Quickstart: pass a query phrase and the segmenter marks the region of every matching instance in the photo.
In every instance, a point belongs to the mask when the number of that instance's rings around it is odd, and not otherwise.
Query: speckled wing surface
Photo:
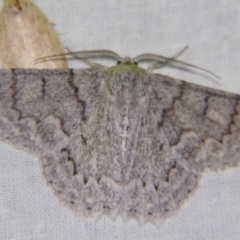
[[[106,70],[93,68],[73,70],[0,70],[0,139],[35,154],[39,157],[45,179],[59,200],[79,214],[85,216],[104,212],[123,215],[153,222],[164,219],[177,210],[188,196],[197,186],[198,179],[205,168],[215,170],[238,165],[240,161],[240,105],[239,96],[173,79],[163,75],[151,74],[131,63],[122,63]]]

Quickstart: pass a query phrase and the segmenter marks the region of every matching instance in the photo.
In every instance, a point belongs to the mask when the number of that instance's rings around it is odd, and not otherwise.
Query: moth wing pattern
[[[126,71],[114,74],[90,68],[74,70],[0,70],[0,138],[4,141],[38,155],[46,181],[60,201],[82,216],[103,212],[116,213],[154,222],[164,219],[176,211],[195,188],[203,170],[207,168],[215,170],[238,165],[240,160],[240,121],[239,117],[240,107],[238,95],[202,87],[164,76],[155,74],[139,74]]]

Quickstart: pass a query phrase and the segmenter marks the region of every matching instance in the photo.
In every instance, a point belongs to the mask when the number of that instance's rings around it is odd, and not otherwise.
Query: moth
[[[133,59],[121,57],[110,51],[104,51],[104,56],[118,60],[117,66],[106,68],[94,65],[85,69],[25,70],[17,69],[0,71],[0,139],[34,154],[39,157],[44,177],[55,195],[60,201],[79,215],[86,216],[103,213],[120,215],[153,222],[165,219],[178,210],[184,201],[195,189],[202,173],[206,168],[216,170],[239,165],[240,159],[240,103],[238,95],[200,86],[158,74],[154,74],[138,66],[137,63],[149,58],[155,61],[154,67],[172,60],[178,61],[174,58],[164,59],[156,55],[143,54]],[[82,57],[94,55],[95,51],[81,52]]]
[[[45,61],[34,66],[34,61],[40,57],[63,53],[64,52],[64,48],[52,24],[38,7],[30,0],[3,0],[3,6],[0,12],[0,55],[1,67],[5,69],[16,68],[26,69],[31,68],[45,69],[68,68],[67,63],[64,57],[59,61]]]

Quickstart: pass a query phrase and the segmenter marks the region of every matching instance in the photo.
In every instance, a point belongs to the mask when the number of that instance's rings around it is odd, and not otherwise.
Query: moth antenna
[[[134,58],[133,61],[136,62],[150,61],[154,61],[157,63],[152,67],[156,68],[156,67],[160,61],[160,67],[162,64],[166,65],[170,63],[173,64],[177,64],[181,66],[185,66],[194,68],[208,73],[219,79],[221,79],[219,76],[208,70],[194,65],[180,60],[178,60],[177,61],[176,56],[180,54],[178,54],[172,58],[171,57],[167,57],[159,55],[147,53],[143,54],[142,54]],[[184,49],[185,52],[185,47],[180,53],[181,54]]]
[[[123,62],[125,58],[123,58],[116,53],[112,51],[108,50],[88,50],[86,51],[81,51],[71,52],[43,57],[41,58],[36,60],[35,63],[36,64],[40,63],[44,61],[55,60],[62,60],[62,59],[58,57],[69,56],[74,56],[78,58],[85,63],[90,66],[95,66],[90,62],[85,59],[100,57],[98,58],[106,58],[115,60],[118,62]],[[156,63],[152,65],[149,69],[152,70],[161,67],[163,67],[169,64],[177,64],[181,66],[186,66],[201,70],[210,74],[219,79],[221,79],[219,76],[208,70],[194,65],[183,61],[177,60],[176,58],[182,54],[189,47],[187,46],[174,56],[172,57],[167,57],[155,54],[152,54],[148,53],[142,54],[132,59],[132,61],[137,63],[145,61],[155,61]],[[101,66],[100,64],[98,67]]]
[[[54,60],[55,59],[62,56],[69,56],[78,55],[78,58],[82,60],[84,59],[93,58],[98,58],[96,57],[103,58],[107,58],[116,60],[118,63],[119,61],[122,62],[123,60],[123,58],[121,57],[116,53],[112,51],[108,50],[91,50],[87,51],[81,51],[71,52],[49,56],[44,57],[36,60],[35,63],[38,63],[42,61]]]
[[[150,71],[157,68],[161,68],[168,65],[178,57],[184,53],[189,47],[187,46],[185,46],[182,50],[168,60],[162,61],[163,62],[158,62],[149,67],[148,70]]]

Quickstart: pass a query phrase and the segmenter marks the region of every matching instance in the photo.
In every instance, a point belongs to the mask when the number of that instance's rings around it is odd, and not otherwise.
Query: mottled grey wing
[[[0,82],[0,135],[1,139],[28,150],[40,156],[44,176],[54,192],[62,202],[78,213],[84,215],[106,211],[113,213],[118,212],[152,221],[163,219],[179,208],[184,199],[192,192],[203,169],[209,167],[214,169],[221,168],[226,164],[233,166],[239,162],[239,151],[240,130],[238,113],[240,109],[238,96],[189,84],[160,75],[142,76],[133,75],[128,73],[116,76],[109,76],[93,69],[80,70],[27,70],[1,71]],[[113,88],[117,82],[117,89]]]
[[[68,70],[1,70],[0,73],[0,115],[1,113],[0,123],[1,139],[9,142],[19,147],[23,147],[33,153],[37,153],[38,155],[42,155],[46,153],[54,155],[58,148],[58,146],[67,141],[68,136],[78,127],[82,119],[83,103],[77,99],[77,92],[72,83],[72,73]]]
[[[172,79],[157,74],[152,82],[154,94],[152,101],[156,106],[158,101],[154,101],[155,98],[163,102],[167,102],[166,106],[154,110],[161,114],[158,119],[158,126],[163,132],[170,146],[175,150],[185,144],[185,148],[177,152],[178,156],[188,160],[190,162],[197,164],[201,163],[201,167],[208,167],[216,170],[221,169],[227,166],[236,166],[240,161],[240,119],[239,115],[240,111],[240,99],[239,95],[224,92]],[[168,94],[170,90],[175,93]]]

